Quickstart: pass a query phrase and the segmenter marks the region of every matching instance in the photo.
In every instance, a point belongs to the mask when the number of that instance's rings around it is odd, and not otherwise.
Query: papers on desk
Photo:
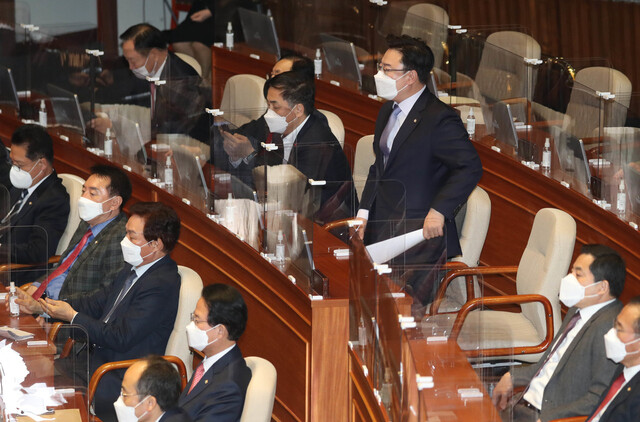
[[[46,414],[40,417],[36,416],[28,417],[30,416],[19,416],[16,418],[17,422],[30,422],[35,421],[35,422],[47,420],[48,421],[73,422],[80,422],[82,421],[79,409],[61,409],[54,412],[50,414]]]
[[[371,257],[373,262],[379,264],[383,264],[389,261],[425,240],[423,234],[422,227],[420,229],[389,239],[372,244],[366,247],[367,251]]]
[[[2,326],[4,327],[0,327],[0,337],[11,339],[16,341],[20,341],[30,339],[34,337],[34,334],[30,333],[29,332],[6,326]]]

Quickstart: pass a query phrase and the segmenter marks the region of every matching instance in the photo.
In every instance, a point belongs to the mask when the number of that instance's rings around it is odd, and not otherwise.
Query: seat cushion
[[[483,349],[494,348],[503,348],[523,346],[534,346],[540,344],[543,339],[538,334],[531,322],[520,313],[505,312],[503,311],[478,310],[470,312],[465,321],[458,339],[458,343],[463,350],[473,350],[479,348]]]

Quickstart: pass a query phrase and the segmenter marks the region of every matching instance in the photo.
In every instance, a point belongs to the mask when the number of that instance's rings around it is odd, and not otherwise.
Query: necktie
[[[392,112],[390,116],[386,126],[381,135],[380,142],[380,148],[383,154],[384,158],[385,165],[390,153],[390,140],[389,138],[397,122],[397,118],[401,110],[399,106],[394,103]]]
[[[190,388],[188,392],[188,394],[190,393],[199,382],[202,378],[204,374],[204,367],[202,362],[197,368],[195,373],[194,374]]]
[[[11,217],[13,215],[18,212],[21,208],[21,205],[25,198],[26,198],[28,191],[27,189],[23,189],[21,193],[20,197],[14,204],[10,210],[0,223],[6,223]]]
[[[103,320],[106,324],[112,315],[119,304],[123,299],[131,286],[134,280],[136,279],[137,275],[134,269],[132,269],[129,275],[125,281],[123,286],[111,309],[107,315]]]
[[[156,85],[154,82],[150,82],[151,103],[150,109],[151,117],[152,119],[154,116],[155,109],[156,89]]]
[[[536,378],[542,371],[547,362],[549,361],[555,352],[562,343],[566,337],[569,332],[573,329],[581,317],[578,310],[572,317],[558,338],[549,354],[547,356],[543,364],[539,368],[537,372],[532,379],[532,380]],[[524,392],[522,398],[528,392],[530,384]]]
[[[611,386],[607,394],[601,403],[593,414],[591,418],[589,418],[587,422],[591,422],[609,403],[615,396],[620,389],[623,384],[625,380],[624,373],[621,373],[614,381]]]
[[[65,272],[71,265],[75,260],[82,250],[88,241],[89,238],[92,234],[91,228],[89,228],[80,241],[69,256],[53,271],[50,274],[41,284],[38,288],[33,294],[32,297],[36,300],[40,299],[43,293],[50,282],[52,280]]]

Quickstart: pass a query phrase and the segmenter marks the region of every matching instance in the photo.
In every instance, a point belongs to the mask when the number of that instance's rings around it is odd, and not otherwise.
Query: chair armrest
[[[0,265],[0,273],[7,272],[10,270],[25,269],[33,269],[41,267],[46,267],[50,265],[58,263],[61,257],[58,255],[53,255],[46,263],[28,264],[18,264],[12,263]]]
[[[128,368],[134,363],[138,361],[138,359],[131,359],[133,360],[128,360],[112,362],[108,362],[100,366],[92,375],[90,380],[87,394],[89,403],[92,403],[97,386],[103,376],[108,372],[114,370]],[[184,389],[187,383],[186,372],[186,367],[179,357],[168,355],[170,356],[161,356],[166,360],[174,364],[178,367],[178,371],[180,375],[182,389]]]
[[[588,417],[586,416],[572,416],[574,417],[569,417],[557,419],[552,420],[551,422],[584,422],[586,421]]]
[[[349,222],[355,219],[353,218],[346,218],[344,219],[338,220],[326,223],[326,224],[322,226],[324,230],[329,231],[330,231],[336,228],[345,227],[349,227]]]
[[[512,304],[519,304],[537,302],[542,304],[545,312],[546,330],[546,335],[542,342],[535,346],[530,346],[518,348],[502,348],[465,351],[468,357],[487,356],[501,356],[515,354],[517,349],[517,354],[531,354],[543,352],[550,344],[553,338],[554,333],[553,312],[550,301],[545,296],[537,294],[530,294],[528,295],[519,295],[497,296],[476,298],[466,303],[460,310],[455,321],[449,337],[450,340],[457,341],[459,335],[467,315],[473,310],[479,307],[486,305],[490,306]]]
[[[430,311],[430,315],[436,315],[441,303],[445,296],[446,290],[451,282],[458,277],[463,276],[465,277],[467,286],[467,299],[469,300],[473,298],[470,293],[474,290],[468,288],[473,285],[473,275],[486,275],[507,274],[516,273],[519,267],[515,266],[491,266],[489,267],[467,267],[453,270],[447,274],[440,284]]]

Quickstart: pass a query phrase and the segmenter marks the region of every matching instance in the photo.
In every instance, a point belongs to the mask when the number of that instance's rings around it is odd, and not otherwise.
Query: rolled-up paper
[[[421,228],[414,231],[382,241],[369,245],[366,248],[374,263],[382,264],[385,263],[425,240],[423,234],[423,229]]]

